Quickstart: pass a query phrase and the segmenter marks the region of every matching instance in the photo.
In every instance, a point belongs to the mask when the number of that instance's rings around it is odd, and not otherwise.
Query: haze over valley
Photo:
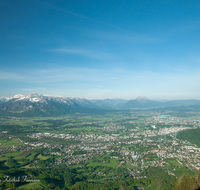
[[[149,1],[141,0],[125,0],[121,1],[113,0],[58,0],[5,0],[0,2],[0,152],[0,189],[33,190],[146,190],[200,190],[200,184],[200,44],[200,1],[194,0],[153,0]]]

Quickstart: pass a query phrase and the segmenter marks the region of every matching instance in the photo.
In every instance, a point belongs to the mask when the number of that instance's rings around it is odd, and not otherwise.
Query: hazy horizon
[[[179,100],[193,100],[191,99],[170,99],[166,98],[154,99],[144,96],[136,96],[130,99],[120,98],[116,97],[106,98],[92,98],[94,99],[84,98],[92,101],[104,100],[109,99],[113,100],[111,99],[115,99],[128,100],[126,101],[133,100],[139,98],[146,98],[150,100],[157,101],[161,101],[165,102],[163,101]],[[14,96],[19,95],[32,94],[36,94],[45,96],[60,97],[75,98],[82,98],[84,97],[72,96],[66,96],[56,95],[44,94],[40,94],[33,92],[33,93],[17,94],[16,94],[13,96],[1,96],[0,98],[14,98]],[[200,99],[194,99],[196,100],[200,100]]]
[[[142,95],[150,99],[199,99],[200,89],[200,45],[200,2],[187,0],[179,1],[158,1],[154,0],[150,2],[138,0],[116,1],[57,1],[51,0],[31,1],[21,1],[7,0],[0,3],[1,16],[0,21],[0,49],[1,53],[0,60],[0,96],[11,97],[17,94],[32,93],[58,95],[68,97],[77,97],[89,99],[96,99],[117,98],[130,100]]]

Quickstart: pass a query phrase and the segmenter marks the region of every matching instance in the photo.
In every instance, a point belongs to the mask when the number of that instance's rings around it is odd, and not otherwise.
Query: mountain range
[[[112,99],[96,100],[90,100],[90,101],[99,107],[104,108],[121,108],[127,101],[128,103],[128,100],[115,98],[116,99]]]
[[[97,108],[97,106],[93,104],[93,103],[86,99],[76,98],[63,97],[59,96],[55,96],[39,95],[35,93],[31,94],[26,94],[22,95],[18,94],[11,98],[0,98],[1,103],[0,106],[0,115],[17,115],[30,116],[28,115],[37,116],[57,116],[69,113],[74,113],[74,112],[83,110],[88,109]]]
[[[162,107],[166,107],[181,106],[198,105],[200,105],[200,100],[191,99],[185,100],[177,100],[161,101],[154,101],[149,99],[145,97],[137,97],[136,99],[130,100],[123,105],[122,108],[149,108]]]
[[[190,99],[192,100],[183,100],[161,101],[154,101],[149,99],[145,97],[140,97],[140,96],[135,99],[130,100],[118,99],[91,100],[89,100],[82,98],[74,98],[58,96],[41,95],[34,93],[30,94],[25,94],[23,95],[19,94],[14,96],[10,98],[2,97],[0,99],[0,116],[4,116],[8,115],[13,116],[17,115],[20,116],[58,116],[70,113],[83,112],[89,111],[92,112],[95,110],[118,109],[146,108],[157,108],[164,107],[183,106],[196,105],[200,105],[200,100]]]

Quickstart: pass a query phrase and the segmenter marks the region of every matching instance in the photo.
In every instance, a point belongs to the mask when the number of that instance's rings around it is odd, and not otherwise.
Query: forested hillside
[[[175,179],[174,185],[174,189],[172,190],[200,190],[200,172],[199,170],[198,175],[197,177],[193,176],[191,176],[183,174],[179,179]]]
[[[177,138],[182,139],[180,140],[185,140],[189,141],[194,144],[195,144],[200,147],[200,128],[196,128],[198,129],[191,129],[184,131],[179,132],[177,136]]]

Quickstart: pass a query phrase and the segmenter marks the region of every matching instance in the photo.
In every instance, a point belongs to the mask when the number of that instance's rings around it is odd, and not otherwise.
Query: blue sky
[[[71,1],[45,0],[29,0],[25,1],[19,0],[0,0],[0,90],[0,96],[10,97],[16,94],[33,93],[68,96],[92,99],[117,98],[132,99],[138,96],[145,96],[151,99],[160,99],[164,98],[175,99],[200,99],[200,0],[153,0],[149,1],[145,0],[75,0]]]

